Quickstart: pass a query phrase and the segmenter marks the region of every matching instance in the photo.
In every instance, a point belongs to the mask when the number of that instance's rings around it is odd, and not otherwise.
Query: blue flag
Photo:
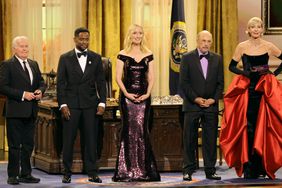
[[[182,0],[173,0],[172,6],[171,21],[170,30],[171,28],[171,41],[170,60],[169,79],[169,83],[170,95],[174,95],[179,94],[181,95],[181,91],[179,91],[179,72],[181,59],[183,54],[188,51],[186,32],[185,16],[184,11],[184,1]]]

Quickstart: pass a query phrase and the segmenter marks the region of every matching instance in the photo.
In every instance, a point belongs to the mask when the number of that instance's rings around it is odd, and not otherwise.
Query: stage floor
[[[219,181],[209,180],[205,179],[204,171],[202,167],[202,161],[200,161],[200,168],[193,175],[193,181],[189,182],[182,181],[182,172],[161,172],[161,176],[162,180],[159,182],[131,182],[127,183],[121,182],[112,182],[111,178],[113,175],[113,169],[100,169],[99,175],[103,181],[102,185],[88,182],[86,175],[82,174],[74,174],[72,177],[72,183],[66,184],[61,183],[62,174],[49,174],[37,169],[33,169],[33,175],[40,178],[41,182],[38,184],[21,184],[16,186],[17,188],[26,187],[53,188],[57,188],[61,187],[68,188],[73,188],[80,187],[78,188],[97,187],[219,187],[223,188],[242,187],[282,187],[282,169],[278,170],[276,174],[277,179],[271,180],[267,178],[265,179],[247,180],[236,176],[234,169],[229,169],[225,163],[221,166],[217,166],[217,172],[223,179]],[[7,174],[6,170],[7,166],[7,162],[3,160],[0,164],[0,188],[12,187],[6,183],[7,179]]]

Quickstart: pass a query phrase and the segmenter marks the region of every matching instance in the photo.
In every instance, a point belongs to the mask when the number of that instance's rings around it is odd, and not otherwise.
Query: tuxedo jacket
[[[36,117],[38,110],[37,105],[38,101],[34,100],[31,101],[23,100],[22,99],[24,91],[34,92],[35,90],[40,89],[43,95],[44,91],[45,93],[46,86],[43,79],[37,62],[30,59],[27,59],[33,75],[33,81],[31,86],[30,80],[26,74],[18,59],[14,55],[12,58],[2,62],[0,65],[0,93],[8,98],[5,104],[4,115],[8,118],[21,118]]]
[[[209,52],[210,56],[209,55],[208,62],[207,76],[205,79],[203,72],[197,48],[193,51],[185,53],[182,58],[180,68],[180,87],[184,94],[184,98],[183,109],[184,112],[189,111],[199,111],[203,110],[209,112],[214,112],[218,111],[218,100],[222,95],[224,84],[224,78],[222,58],[221,56],[213,52]],[[211,98],[215,100],[215,104],[207,108],[202,108],[194,102],[196,97],[201,97],[206,99]]]
[[[101,102],[106,103],[106,85],[101,56],[93,51],[87,50],[87,57],[85,71],[83,72],[78,61],[76,54],[74,49],[60,56],[57,73],[57,97],[59,105],[66,104],[70,108],[86,108],[97,107],[98,103]]]

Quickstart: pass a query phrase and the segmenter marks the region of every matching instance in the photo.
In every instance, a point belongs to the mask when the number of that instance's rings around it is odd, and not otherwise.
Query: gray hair
[[[17,45],[19,40],[24,40],[22,39],[27,40],[29,39],[25,36],[17,36],[13,39],[12,44],[12,46],[14,49]]]

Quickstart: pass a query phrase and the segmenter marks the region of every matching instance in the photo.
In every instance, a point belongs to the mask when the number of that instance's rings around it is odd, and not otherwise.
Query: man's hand
[[[24,99],[30,101],[36,98],[36,95],[35,97],[34,93],[26,91],[24,93]]]
[[[215,103],[215,100],[211,98],[210,99],[206,99],[199,97],[198,97],[193,101],[201,107],[206,107],[206,108]]]
[[[205,99],[201,97],[196,97],[198,98],[195,98],[194,102],[200,106],[203,107],[201,106],[205,105]]]
[[[63,106],[61,109],[61,113],[63,118],[67,120],[69,120],[71,115],[70,112],[69,108],[67,106]]]
[[[35,98],[36,100],[40,100],[42,98],[42,94],[41,90],[37,89],[39,90],[37,90],[34,92]]]
[[[209,106],[213,105],[215,102],[215,100],[211,98],[208,99],[204,102]]]
[[[97,109],[97,111],[96,115],[103,115],[105,111],[105,108],[101,106],[98,106]]]

